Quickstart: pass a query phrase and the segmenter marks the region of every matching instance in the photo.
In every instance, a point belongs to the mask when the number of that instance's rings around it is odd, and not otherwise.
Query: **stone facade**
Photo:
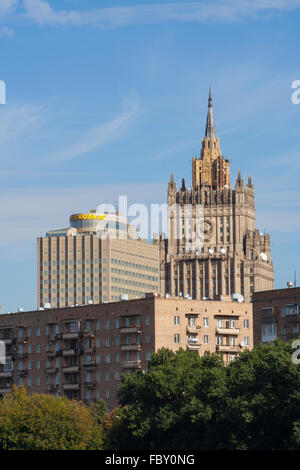
[[[183,179],[181,187],[177,188],[172,174],[168,187],[168,239],[163,234],[155,239],[160,248],[160,269],[161,291],[163,295],[190,297],[194,299],[208,298],[212,299],[217,295],[242,294],[247,302],[251,301],[253,293],[262,290],[273,289],[274,277],[269,234],[261,234],[255,227],[254,187],[250,177],[245,185],[239,170],[234,189],[230,186],[230,171],[228,158],[224,159],[221,152],[219,140],[216,136],[212,110],[212,100],[210,95],[205,137],[202,141],[202,148],[200,158],[193,157],[193,187],[188,189]],[[191,228],[195,233],[200,229],[202,236],[201,246],[191,249],[191,235],[184,227],[180,237],[175,235],[178,228],[178,218],[173,209],[176,205],[180,207],[183,215],[189,206],[191,213]],[[197,207],[202,207],[203,219],[199,222]]]
[[[271,342],[278,338],[284,341],[288,341],[294,338],[300,338],[300,287],[280,289],[254,293],[253,298],[254,336],[254,344],[256,345],[261,342],[266,343]]]
[[[0,340],[5,342],[6,350],[6,364],[0,364],[0,395],[10,392],[13,384],[28,387],[29,392],[48,393],[89,402],[102,398],[106,401],[111,409],[118,404],[116,393],[120,382],[121,374],[147,369],[150,353],[164,347],[177,351],[180,347],[203,355],[205,351],[218,352],[223,355],[225,363],[231,362],[241,350],[253,348],[253,321],[251,304],[232,302],[229,297],[219,301],[205,301],[174,299],[164,299],[149,293],[146,298],[102,304],[0,315]]]

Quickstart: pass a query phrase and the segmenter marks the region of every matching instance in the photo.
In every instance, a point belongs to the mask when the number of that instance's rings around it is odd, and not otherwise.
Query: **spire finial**
[[[208,109],[207,119],[205,137],[208,139],[213,140],[211,139],[216,139],[216,134],[214,121],[212,107],[212,101],[211,86],[209,89]]]

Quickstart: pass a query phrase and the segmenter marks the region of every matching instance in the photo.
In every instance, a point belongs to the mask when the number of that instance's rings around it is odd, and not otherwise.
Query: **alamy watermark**
[[[127,238],[136,239],[140,238],[147,239],[151,239],[155,234],[164,233],[167,238],[172,241],[182,241],[186,251],[196,251],[202,249],[207,228],[204,222],[204,208],[203,204],[175,204],[169,205],[164,203],[160,204],[152,204],[148,207],[142,203],[135,203],[128,206],[127,196],[119,196],[118,206],[116,207],[112,204],[105,203],[101,204],[97,207],[97,214],[106,214],[106,216],[96,224],[96,232],[99,238]],[[121,230],[120,227],[128,222],[128,230]],[[96,215],[90,214],[86,218],[96,217]]]
[[[0,104],[6,104],[6,85],[4,81],[2,80],[0,80]]]
[[[296,90],[292,93],[291,99],[292,103],[297,105],[298,104],[300,103],[300,80],[294,80],[291,85],[291,88]]]
[[[6,346],[4,341],[0,340],[0,364],[6,364]]]

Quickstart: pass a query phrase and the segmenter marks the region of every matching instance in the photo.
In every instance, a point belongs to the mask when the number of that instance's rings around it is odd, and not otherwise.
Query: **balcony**
[[[66,390],[79,390],[80,386],[80,384],[79,383],[73,384],[63,384],[63,389]]]
[[[137,360],[133,361],[123,361],[121,365],[123,368],[130,369],[140,369],[141,367],[141,360]]]
[[[2,341],[7,345],[11,345],[12,343],[12,339],[10,338],[6,338],[8,339],[4,339],[0,340]]]
[[[83,366],[86,369],[95,369],[97,365],[96,362],[97,361],[92,361],[88,363],[84,363]]]
[[[76,355],[78,354],[78,350],[77,350],[74,348],[70,349],[64,349],[63,352],[63,356],[69,356]]]
[[[300,322],[300,314],[298,313],[293,313],[295,314],[290,314],[286,315],[286,318],[287,322]]]
[[[288,341],[292,339],[299,339],[300,337],[300,332],[294,332],[290,333],[287,333],[287,339]]]
[[[217,334],[226,335],[239,335],[240,329],[238,328],[227,328],[218,327],[216,328],[216,332]]]
[[[54,367],[50,367],[45,369],[47,374],[52,374],[56,372],[56,368]]]
[[[134,326],[125,326],[121,327],[120,332],[122,334],[139,333],[141,333],[141,326],[136,325]]]
[[[65,366],[67,367],[63,367],[63,373],[72,373],[79,372],[79,366]]]
[[[187,346],[188,350],[199,350],[201,345],[200,342],[192,341],[188,341],[188,342]]]
[[[1,372],[0,373],[0,377],[5,377],[3,378],[8,377],[12,377],[13,375],[13,371],[3,371]]]
[[[235,345],[216,345],[216,349],[221,352],[237,352],[239,351],[239,347]]]
[[[137,351],[141,350],[141,344],[140,344],[134,343],[136,344],[132,344],[126,345],[128,344],[121,345],[121,351]]]
[[[198,334],[201,327],[199,326],[190,326],[188,325],[186,329],[186,332],[192,334]]]
[[[0,388],[0,394],[8,393],[12,391],[11,390],[10,388]]]
[[[62,334],[62,338],[65,339],[79,339],[80,335],[80,334],[79,330],[78,332],[71,332]]]
[[[95,382],[85,381],[84,384],[86,388],[94,388],[96,387],[96,383]]]

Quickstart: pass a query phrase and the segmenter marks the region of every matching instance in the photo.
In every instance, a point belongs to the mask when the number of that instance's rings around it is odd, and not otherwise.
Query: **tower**
[[[212,104],[211,89],[209,95],[205,135],[203,139],[199,158],[194,157],[192,163],[192,188],[186,187],[184,179],[178,190],[172,173],[168,188],[168,205],[169,209],[168,238],[161,236],[157,242],[160,246],[160,280],[162,293],[176,297],[181,296],[196,299],[207,298],[212,299],[222,295],[242,294],[246,301],[251,301],[253,292],[273,288],[274,278],[269,235],[260,233],[255,226],[254,188],[250,177],[245,185],[239,170],[233,189],[230,184],[230,164],[228,158],[223,158],[215,127]],[[174,205],[181,208],[182,214],[191,207],[191,228],[196,231],[200,229],[202,233],[201,247],[194,248],[190,243],[190,229],[182,228],[181,237],[175,237],[177,226],[176,214],[173,209]],[[202,221],[196,215],[199,207],[202,208]]]

